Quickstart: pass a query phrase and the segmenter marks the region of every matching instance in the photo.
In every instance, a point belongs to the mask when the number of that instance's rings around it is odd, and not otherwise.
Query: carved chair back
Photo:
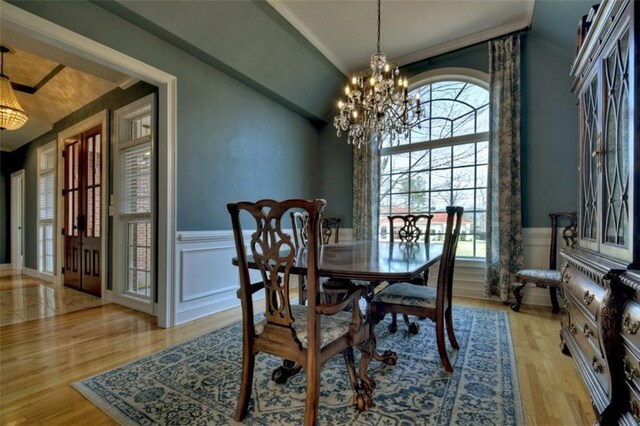
[[[577,212],[561,212],[559,213],[551,213],[549,214],[551,221],[552,232],[550,248],[549,269],[553,270],[557,270],[557,228],[559,219],[564,218],[568,219],[569,223],[562,229],[562,237],[567,247],[575,248],[577,241]]]
[[[339,231],[341,220],[340,218],[330,217],[322,217],[322,240],[323,244],[329,244],[331,241],[331,237],[334,236],[334,243],[337,244],[339,243]]]
[[[390,241],[393,242],[396,236],[403,242],[419,242],[422,237],[425,243],[429,242],[429,237],[431,222],[433,218],[433,215],[422,214],[416,215],[409,214],[407,215],[393,215],[387,217],[390,224]],[[423,230],[417,222],[426,221],[426,225]],[[394,228],[394,222],[396,223]]]
[[[308,212],[304,211],[295,211],[290,213],[290,215],[294,239],[294,242],[296,250],[300,250],[307,247],[308,237],[308,226],[309,216]]]
[[[297,250],[291,238],[282,228],[282,220],[285,214],[292,209],[302,209],[306,215],[306,225],[303,229],[310,235],[319,235],[320,214],[325,204],[324,200],[307,201],[303,200],[288,200],[281,202],[270,200],[261,200],[255,203],[243,202],[227,205],[231,215],[240,271],[240,295],[244,322],[249,325],[249,334],[254,335],[253,317],[254,313],[252,294],[256,284],[251,285],[247,256],[240,218],[240,211],[248,212],[255,221],[256,230],[252,235],[248,246],[250,253],[260,273],[261,282],[257,284],[263,286],[265,293],[265,312],[266,324],[259,338],[300,348],[300,342],[292,325],[295,320],[292,314],[289,294],[291,270],[299,257],[306,256],[307,273],[306,278],[308,295],[314,307],[317,297],[319,284],[317,263],[319,246],[319,238],[307,239],[303,250]],[[309,309],[310,317],[315,315],[314,309]],[[308,324],[312,326],[315,321],[310,318]]]

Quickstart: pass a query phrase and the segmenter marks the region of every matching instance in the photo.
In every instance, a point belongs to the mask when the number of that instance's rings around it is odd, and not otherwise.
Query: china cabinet
[[[638,75],[639,62],[637,57],[639,4],[628,0],[604,1],[599,6],[596,13],[580,22],[590,25],[583,40],[572,68],[574,91],[578,97],[580,125],[579,154],[578,249],[563,252],[562,295],[565,305],[562,317],[561,337],[564,352],[571,355],[591,395],[598,422],[602,424],[637,424],[640,420],[640,211],[636,206],[640,199],[640,181]]]

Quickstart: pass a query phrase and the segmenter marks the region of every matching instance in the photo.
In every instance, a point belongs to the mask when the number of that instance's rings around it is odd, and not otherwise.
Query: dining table
[[[324,291],[335,301],[342,294],[346,294],[349,286],[364,285],[368,287],[367,304],[371,301],[375,287],[382,282],[393,282],[410,281],[422,276],[427,283],[429,268],[440,261],[444,244],[437,242],[411,242],[370,240],[342,242],[335,244],[324,244],[319,247],[318,276],[326,278],[322,283]],[[274,371],[272,377],[278,383],[284,383],[293,375],[300,371],[300,367],[291,361],[285,359],[283,364]],[[375,339],[372,343],[373,358],[389,365],[395,365],[397,357],[393,351],[377,352]],[[306,256],[299,256],[290,271],[292,274],[305,275],[307,271]],[[248,266],[252,269],[258,269],[258,265],[253,260],[252,256],[247,256]],[[235,257],[231,263],[238,266],[238,261]]]

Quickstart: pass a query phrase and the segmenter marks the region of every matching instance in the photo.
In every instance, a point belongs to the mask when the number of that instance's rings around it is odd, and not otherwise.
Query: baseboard
[[[42,280],[50,283],[54,283],[55,277],[55,276],[47,274],[40,273],[40,272],[34,269],[26,267],[25,266],[22,270],[22,274]]]
[[[6,263],[4,264],[0,264],[0,271],[9,270],[13,269],[12,268],[12,264],[10,263]]]

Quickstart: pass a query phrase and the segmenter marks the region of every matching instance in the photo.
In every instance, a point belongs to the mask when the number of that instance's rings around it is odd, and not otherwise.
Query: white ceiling
[[[26,124],[18,130],[10,131],[6,130],[0,133],[0,150],[5,151],[12,151],[51,130],[56,122],[127,81],[130,77],[106,67],[90,62],[79,56],[73,55],[6,29],[2,28],[0,39],[3,45],[13,49],[13,53],[5,54],[4,67],[5,73],[11,81],[32,87],[37,84],[59,64],[66,66],[34,94],[15,91],[16,97],[29,118]]]
[[[533,15],[534,0],[383,0],[381,7],[381,49],[388,58],[400,66],[479,42],[529,26]],[[376,33],[377,5],[375,0],[268,0],[271,5],[326,56],[332,63],[346,75],[368,68],[369,58],[376,49]]]

